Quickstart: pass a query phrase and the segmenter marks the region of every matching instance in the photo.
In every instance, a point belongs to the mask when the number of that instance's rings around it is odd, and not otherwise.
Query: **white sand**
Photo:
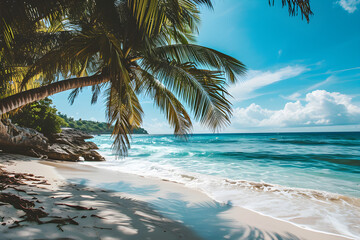
[[[6,167],[7,171],[19,173],[25,172],[43,176],[52,184],[45,189],[34,187],[21,187],[25,190],[39,193],[35,196],[42,202],[39,206],[44,206],[45,211],[53,215],[65,217],[78,217],[74,219],[79,225],[70,225],[62,226],[63,232],[58,229],[55,224],[49,224],[39,225],[35,223],[23,223],[29,225],[8,230],[8,226],[22,214],[19,210],[11,210],[11,206],[0,206],[0,216],[5,216],[6,226],[0,225],[0,239],[53,239],[60,238],[83,239],[157,239],[161,240],[180,239],[199,239],[198,235],[206,239],[312,239],[316,240],[349,239],[344,237],[306,230],[295,225],[256,213],[243,208],[219,204],[201,192],[187,188],[179,184],[161,180],[94,168],[83,164],[68,162],[44,161],[18,155],[0,154],[0,164]],[[58,206],[53,203],[64,203],[96,208],[96,210],[88,210],[80,211],[64,206]],[[66,180],[79,183],[86,184],[86,186],[66,182]],[[104,188],[109,190],[103,191],[98,185]],[[71,197],[61,201],[62,197]],[[115,189],[122,192],[109,191]],[[101,218],[90,216],[95,214]]]
[[[22,224],[26,226],[9,229],[15,220],[21,220],[20,216],[25,214],[20,210],[16,210],[10,205],[0,206],[0,217],[4,216],[3,222],[6,226],[0,225],[0,239],[105,239],[165,239],[200,239],[193,232],[179,223],[164,217],[149,207],[146,202],[139,201],[127,198],[119,194],[106,192],[99,189],[78,186],[65,182],[63,177],[56,172],[54,167],[44,165],[37,160],[21,156],[17,155],[0,155],[0,165],[5,167],[7,171],[18,173],[29,173],[44,176],[52,185],[44,185],[45,189],[36,187],[22,186],[16,188],[33,193],[37,193],[37,195],[28,195],[21,192],[15,193],[26,199],[30,200],[35,196],[41,203],[36,203],[36,208],[43,206],[45,211],[51,216],[70,217],[80,224],[78,225],[69,225],[61,226],[63,231],[57,228],[57,224],[46,224],[40,225],[36,223],[23,222]],[[62,205],[55,205],[55,203],[63,203],[96,208],[96,210],[78,210]],[[42,218],[43,222],[52,218]],[[62,200],[61,199],[69,196],[69,198]]]

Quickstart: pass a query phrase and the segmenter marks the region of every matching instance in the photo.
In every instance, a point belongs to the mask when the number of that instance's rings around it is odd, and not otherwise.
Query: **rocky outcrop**
[[[89,161],[103,161],[105,160],[99,153],[94,150],[99,149],[94,142],[87,142],[84,140],[93,138],[92,136],[78,130],[72,129],[63,129],[61,133],[53,134],[46,137],[42,134],[32,129],[20,127],[11,123],[9,120],[2,120],[2,123],[0,120],[0,149],[5,152],[9,152],[32,156],[57,160],[76,161],[82,160]]]
[[[53,134],[49,137],[50,144],[48,149],[47,156],[52,159],[59,159],[72,161],[76,161],[80,159],[87,161],[103,161],[105,160],[99,153],[94,150],[98,148],[95,143],[91,142],[85,142],[84,140],[93,138],[93,136],[76,129],[67,128],[63,129],[61,133]]]
[[[0,149],[7,152],[13,152],[26,155],[35,156],[39,156],[36,152],[46,152],[48,148],[49,142],[47,138],[42,134],[34,130],[29,128],[25,128],[17,126],[11,123],[10,120],[2,120],[0,123],[1,127],[0,138]]]

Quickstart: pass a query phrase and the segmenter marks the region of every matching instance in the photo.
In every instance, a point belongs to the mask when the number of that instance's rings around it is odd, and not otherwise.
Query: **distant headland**
[[[89,134],[111,134],[113,130],[113,126],[109,126],[109,124],[105,122],[101,122],[89,120],[83,120],[81,119],[77,120],[73,119],[75,118],[69,117],[65,114],[58,113],[59,116],[64,119],[67,124],[68,125],[62,126],[65,127],[69,127],[75,129],[80,130]],[[148,134],[148,132],[144,129],[140,127],[141,128],[135,128],[132,133],[135,134]]]

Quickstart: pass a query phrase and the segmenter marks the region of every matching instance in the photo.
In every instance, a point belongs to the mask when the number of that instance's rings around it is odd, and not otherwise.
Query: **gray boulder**
[[[48,139],[42,134],[33,129],[20,127],[12,124],[10,120],[2,120],[0,123],[0,149],[6,152],[13,152],[25,155],[33,156],[37,157],[42,156],[38,153],[42,152],[46,152],[48,149],[49,143]]]
[[[5,152],[9,152],[32,156],[51,159],[70,161],[78,161],[82,159],[86,161],[104,161],[105,159],[99,153],[94,150],[98,149],[95,143],[84,141],[94,137],[81,131],[69,128],[63,129],[61,133],[53,134],[46,137],[42,134],[32,129],[20,127],[11,123],[9,120],[2,120],[2,123],[0,120],[0,149]]]

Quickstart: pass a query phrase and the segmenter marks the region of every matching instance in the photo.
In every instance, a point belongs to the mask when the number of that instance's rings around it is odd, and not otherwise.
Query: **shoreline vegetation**
[[[18,155],[0,153],[0,176],[2,180],[0,198],[2,202],[0,209],[1,218],[0,233],[3,239],[36,239],[40,238],[95,239],[152,239],[160,240],[183,239],[282,239],[290,240],[299,239],[322,239],[331,240],[348,238],[336,235],[308,230],[297,226],[238,207],[217,203],[202,193],[179,184],[130,174],[117,174],[111,171],[99,169],[76,163],[53,161],[46,161]],[[121,192],[113,191],[108,187],[115,184],[123,185]],[[207,218],[203,219],[205,211]]]
[[[109,127],[108,123],[83,120],[76,120],[64,114],[57,113],[57,109],[52,104],[52,100],[46,97],[45,99],[29,104],[10,116],[10,119],[4,119],[0,121],[0,150],[12,153],[17,153],[40,158],[73,161],[85,160],[86,161],[104,161],[105,159],[96,151],[98,148],[96,144],[85,140],[93,138],[92,135],[107,134],[112,134],[114,126]],[[132,134],[148,134],[146,130],[142,128],[136,128],[132,130]]]
[[[67,127],[67,126],[74,129],[80,130],[86,133],[91,134],[111,134],[113,131],[114,126],[109,126],[108,123],[89,120],[83,120],[81,119],[77,120],[73,119],[75,118],[69,117],[65,114],[58,113],[58,116],[62,118],[65,122],[67,124],[62,125],[62,127]],[[148,134],[148,132],[144,129],[140,127],[132,129],[132,134]]]
[[[114,125],[110,126],[108,123],[89,120],[84,120],[80,119],[76,120],[72,117],[69,117],[65,114],[61,114],[53,104],[52,100],[46,97],[45,99],[38,101],[32,103],[20,109],[10,116],[11,122],[19,126],[27,128],[31,128],[47,136],[52,134],[61,132],[61,128],[65,128],[69,127],[73,129],[79,130],[85,133],[90,134],[111,134],[114,129]],[[131,133],[134,134],[149,134],[146,130],[140,127],[134,127]]]

